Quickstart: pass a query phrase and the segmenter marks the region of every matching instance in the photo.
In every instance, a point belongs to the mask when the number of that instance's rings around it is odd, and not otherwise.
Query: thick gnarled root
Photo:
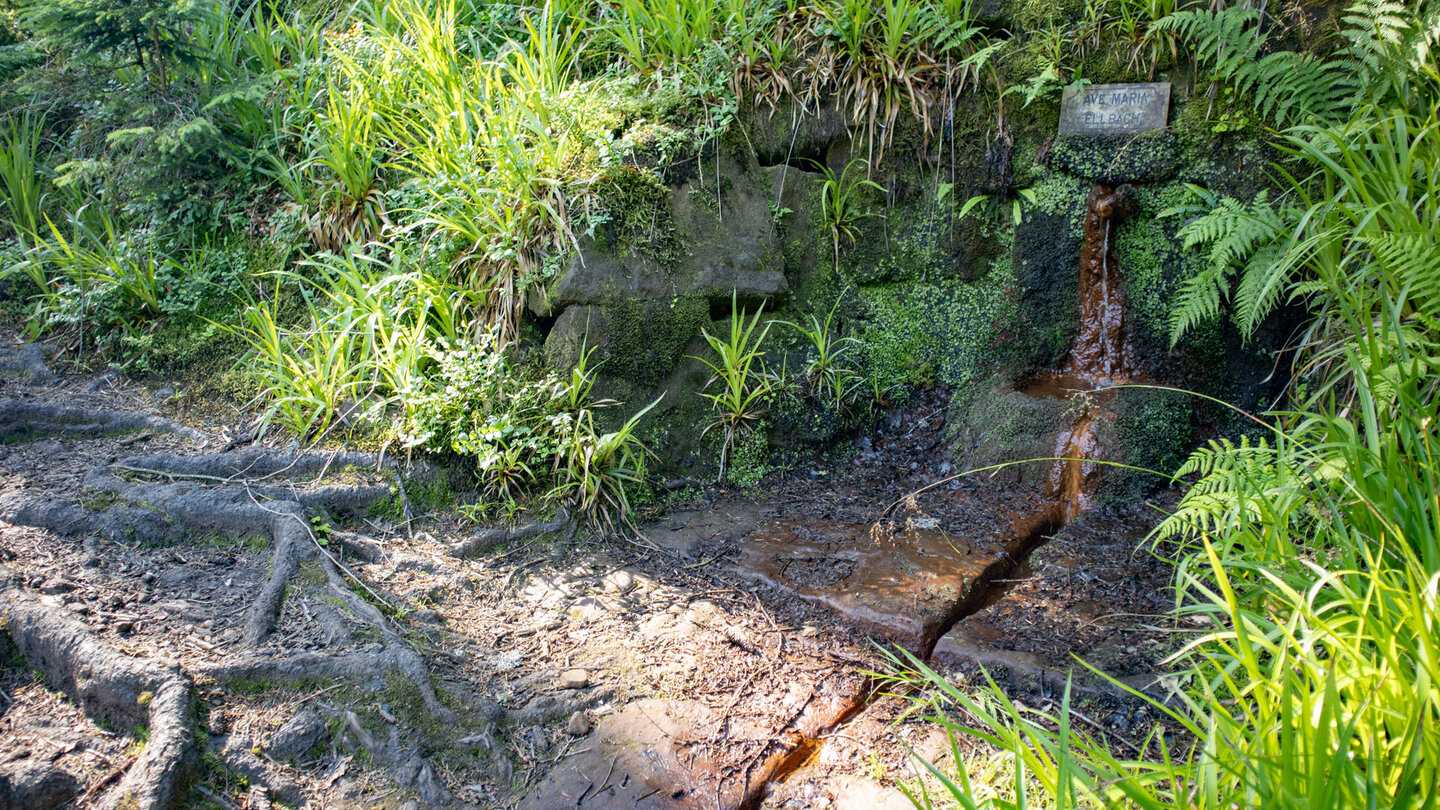
[[[83,483],[94,496],[82,506],[24,490],[0,497],[0,519],[72,536],[97,534],[128,541],[171,542],[212,533],[243,538],[263,535],[271,542],[269,571],[246,606],[236,655],[220,661],[189,666],[192,673],[219,681],[285,683],[342,680],[368,690],[387,689],[396,676],[414,685],[426,710],[439,724],[454,725],[458,718],[439,698],[427,665],[380,608],[389,604],[340,560],[316,536],[312,517],[329,518],[362,512],[393,492],[388,480],[399,472],[379,457],[363,453],[300,453],[251,448],[232,452],[195,456],[160,454],[133,456],[91,470]],[[288,655],[272,651],[266,644],[277,628],[289,591],[303,567],[324,577],[308,586],[323,588],[327,612],[338,608],[379,637],[381,648],[362,651],[336,649]],[[390,751],[384,740],[370,753],[394,773],[397,781],[437,797],[444,793],[430,766],[409,749]],[[154,711],[176,700],[173,686],[152,689]],[[47,638],[30,642],[25,654],[46,654],[64,639]],[[37,430],[34,413],[11,423],[20,432]],[[76,700],[85,700],[84,680],[61,674],[57,678],[72,677]],[[141,807],[162,807],[159,793],[142,801]],[[136,789],[160,779],[147,777]]]
[[[13,585],[14,576],[0,570],[0,603],[4,630],[29,666],[41,672],[50,686],[68,694],[91,719],[124,728],[147,727],[149,736],[147,744],[116,782],[101,793],[94,806],[107,809],[162,810],[178,806],[196,760],[192,685],[188,677],[177,667],[131,658],[96,639],[88,629],[63,611],[45,606]]]
[[[32,343],[23,345],[14,350],[0,350],[0,371],[12,372],[22,374],[29,385],[39,387],[51,386],[58,382],[58,378],[50,368],[46,360],[46,350],[42,345]]]
[[[13,442],[50,435],[96,437],[125,432],[148,431],[177,434],[202,444],[208,440],[204,433],[174,421],[148,414],[67,407],[50,404],[25,402],[13,399],[0,400],[0,441]]]

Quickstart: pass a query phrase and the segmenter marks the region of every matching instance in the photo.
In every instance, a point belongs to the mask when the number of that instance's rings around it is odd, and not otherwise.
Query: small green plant
[[[762,346],[771,324],[767,322],[762,325],[763,305],[747,321],[746,313],[738,308],[738,296],[732,290],[732,308],[728,338],[722,339],[702,329],[702,336],[714,351],[715,359],[698,357],[713,373],[700,395],[710,401],[717,418],[706,427],[704,434],[719,427],[722,432],[721,452],[717,480],[724,480],[728,456],[738,437],[750,431],[765,410],[762,406],[774,387],[774,382],[763,371],[761,360],[765,353]],[[711,393],[709,388],[719,382],[719,391]]]
[[[644,483],[646,457],[649,452],[637,435],[637,427],[644,416],[660,402],[659,397],[627,420],[617,431],[597,435],[591,410],[581,410],[570,439],[562,449],[557,464],[564,472],[563,478],[552,493],[561,496],[570,507],[587,517],[592,526],[612,531],[617,523],[628,523],[631,504],[627,487]]]
[[[375,129],[376,112],[370,95],[362,85],[339,86],[334,84],[329,88],[326,111],[315,119],[317,130],[313,147],[316,162],[326,167],[333,178],[329,186],[319,195],[319,209],[313,213],[311,224],[311,235],[319,249],[339,253],[352,244],[362,243],[378,235],[380,227],[388,221],[380,188],[380,151]]]
[[[847,163],[838,177],[828,166],[815,161],[825,178],[821,187],[821,219],[832,240],[834,255],[834,264],[838,269],[841,241],[847,241],[854,244],[858,236],[859,223],[871,215],[863,204],[862,195],[865,188],[883,192],[884,188],[871,179],[851,175],[868,166],[867,160],[855,159]]]
[[[406,446],[472,458],[487,501],[467,509],[470,519],[481,519],[495,509],[511,521],[524,509],[559,504],[587,517],[595,527],[609,530],[628,519],[630,505],[626,487],[642,483],[646,450],[636,434],[637,425],[659,400],[630,417],[617,431],[602,434],[596,429],[594,409],[617,404],[610,400],[595,401],[589,396],[595,373],[588,368],[588,350],[568,379],[516,365],[503,349],[493,328],[478,343],[448,343],[426,350],[433,366],[418,379],[404,403],[402,438]]]
[[[844,296],[843,292],[830,309],[823,321],[813,314],[808,315],[808,327],[786,321],[778,321],[805,336],[811,347],[805,368],[805,379],[811,393],[816,399],[837,410],[843,409],[853,402],[863,378],[851,367],[849,353],[860,342],[852,336],[836,337],[834,325],[834,316]]]

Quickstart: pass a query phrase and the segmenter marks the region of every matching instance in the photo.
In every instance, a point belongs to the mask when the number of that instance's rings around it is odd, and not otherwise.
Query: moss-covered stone
[[[1048,154],[1051,165],[1088,180],[1107,184],[1160,182],[1173,177],[1179,166],[1178,138],[1171,132],[1158,130],[1137,135],[1110,136],[1068,135],[1057,138]]]
[[[693,293],[666,300],[639,300],[631,298],[617,298],[598,308],[601,315],[599,328],[592,331],[590,339],[598,351],[591,361],[605,375],[622,379],[640,386],[656,386],[669,375],[701,328],[709,323],[709,302],[704,296]]]
[[[1049,213],[1042,210],[1016,228],[1013,250],[1014,275],[1019,297],[1018,314],[1009,353],[1016,367],[1016,377],[1040,369],[1060,366],[1068,351],[1078,324],[1078,268],[1080,241],[1072,229],[1071,212]],[[1083,207],[1083,188],[1077,186],[1067,208]]]
[[[888,284],[859,288],[864,320],[859,336],[869,369],[883,385],[913,385],[937,382],[961,386],[989,373],[996,360],[1001,336],[1011,327],[1015,315],[1012,271],[1008,261],[996,260],[984,278],[971,282],[952,280],[930,283]]]
[[[1140,498],[1168,484],[1170,475],[1181,465],[1198,440],[1196,398],[1180,392],[1145,388],[1129,388],[1118,391],[1108,407],[1114,418],[1096,420],[1096,435],[1103,457],[1127,466],[1112,466],[1104,471],[1104,495],[1108,500],[1125,501]]]
[[[1013,463],[1054,456],[1056,437],[1065,425],[1069,404],[1059,399],[1030,397],[1016,391],[1009,375],[1002,373],[957,391],[947,418],[947,440],[953,456],[962,469],[980,469],[1002,464],[1013,465],[986,474],[984,479],[996,485],[1043,490],[1052,465],[1045,462]]]

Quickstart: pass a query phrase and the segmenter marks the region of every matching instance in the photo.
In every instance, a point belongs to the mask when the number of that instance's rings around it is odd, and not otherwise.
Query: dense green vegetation
[[[947,329],[945,351],[983,353],[1012,303],[1012,257],[976,254],[966,279],[930,278],[920,259],[910,287],[867,286],[843,253],[866,255],[862,229],[887,227],[888,188],[870,178],[890,156],[985,150],[1001,179],[988,186],[936,181],[925,199],[987,244],[1039,212],[1073,229],[1073,177],[1015,189],[1012,176],[1038,179],[1037,159],[1000,148],[1025,110],[1050,109],[1067,83],[1174,76],[1195,88],[1178,128],[1185,144],[1237,136],[1274,164],[1258,194],[1198,186],[1159,198],[1193,266],[1170,315],[1175,343],[1227,321],[1250,338],[1280,309],[1302,320],[1283,411],[1239,415],[1248,428],[1198,451],[1176,476],[1190,488],[1157,536],[1182,540],[1189,552],[1176,571],[1177,612],[1203,626],[1173,658],[1174,693],[1140,755],[995,695],[977,696],[908,661],[941,723],[973,726],[1005,754],[1000,787],[941,771],[949,794],[916,801],[977,806],[1428,806],[1440,776],[1440,263],[1440,83],[1437,3],[1304,4],[1285,10],[1154,0],[1006,4],[1008,28],[966,0],[565,0],[525,5],[480,0],[208,3],[179,0],[29,0],[0,6],[0,253],[7,304],[28,333],[141,374],[227,376],[266,422],[305,441],[382,441],[468,460],[493,516],[565,505],[604,527],[619,524],[646,475],[645,400],[607,420],[586,346],[566,371],[541,366],[530,306],[594,240],[664,261],[676,248],[651,214],[667,168],[686,163],[720,196],[719,153],[747,142],[746,114],[837,105],[857,146],[842,166],[818,165],[813,231],[823,250],[814,282],[783,326],[741,300],[703,328],[710,383],[691,405],[707,415],[721,476],[747,484],[765,467],[764,426],[794,416],[858,425],[911,384],[970,382],[915,319]],[[833,319],[846,295],[874,311],[872,334]],[[770,201],[776,223],[794,213]]]
[[[1207,262],[1178,303],[1173,319],[1175,340],[1231,302],[1240,328],[1250,334],[1279,303],[1303,303],[1307,318],[1286,410],[1248,417],[1263,429],[1256,440],[1216,441],[1197,451],[1176,475],[1190,484],[1178,511],[1158,527],[1156,539],[1179,538],[1187,551],[1176,571],[1177,614],[1201,626],[1172,658],[1171,702],[1150,701],[1163,720],[1134,757],[1071,722],[1067,711],[1040,716],[995,692],[982,698],[961,691],[920,665],[914,679],[935,687],[934,705],[967,712],[981,734],[1013,758],[1015,774],[995,806],[1433,807],[1440,766],[1440,468],[1440,407],[1437,403],[1440,204],[1440,87],[1435,58],[1435,18],[1397,7],[1350,9],[1351,50],[1326,62],[1282,51],[1264,56],[1243,23],[1259,20],[1253,12],[1175,15],[1167,27],[1203,37],[1200,45],[1232,55],[1216,68],[1216,80],[1253,95],[1257,115],[1291,126],[1273,132],[1282,154],[1274,187],[1245,202],[1194,189],[1195,202],[1176,211],[1193,218],[1180,232],[1189,246],[1203,246]],[[966,807],[981,806],[987,790],[962,774],[945,782],[950,797]],[[940,713],[941,721],[959,730],[952,714]]]

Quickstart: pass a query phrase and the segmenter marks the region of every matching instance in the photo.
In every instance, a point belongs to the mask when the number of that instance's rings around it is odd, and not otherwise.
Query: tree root
[[[52,686],[68,694],[91,719],[128,728],[144,725],[150,734],[144,748],[114,786],[105,791],[96,805],[101,808],[135,808],[139,810],[162,810],[176,806],[183,796],[182,789],[195,764],[193,690],[189,679],[178,667],[129,658],[97,640],[90,631],[63,611],[44,606],[11,584],[16,577],[0,570],[0,603],[3,607],[3,627],[30,666],[41,671]]]
[[[550,521],[542,523],[538,522],[514,527],[505,527],[482,530],[475,533],[465,540],[452,544],[448,548],[450,554],[455,557],[465,557],[499,545],[527,540],[537,536],[569,529],[574,526],[567,511],[562,507]]]
[[[145,430],[172,433],[183,436],[203,445],[208,438],[199,431],[166,418],[141,413],[85,409],[7,399],[0,402],[0,441],[13,442],[46,435],[63,435],[96,437],[114,433]]]
[[[379,459],[367,453],[299,454],[253,449],[207,456],[150,455],[130,458],[92,470],[85,480],[86,486],[115,497],[123,505],[95,513],[78,506],[17,493],[0,498],[0,519],[68,534],[89,533],[171,539],[195,529],[242,537],[265,533],[273,547],[269,576],[247,608],[240,643],[253,653],[271,635],[279,618],[290,581],[298,574],[301,562],[314,561],[324,573],[328,591],[359,620],[380,631],[385,649],[377,654],[270,659],[259,655],[226,665],[238,673],[229,677],[290,681],[330,677],[362,677],[371,682],[395,671],[414,683],[431,714],[443,723],[454,723],[455,715],[439,701],[422,658],[404,642],[380,609],[351,587],[351,582],[381,606],[392,607],[319,543],[309,520],[313,510],[340,513],[358,512],[391,493],[388,484],[327,485],[304,490],[275,484],[256,486],[244,474],[273,482],[304,477],[317,478],[348,466],[374,468]],[[125,480],[115,471],[171,479],[165,483]],[[170,516],[182,523],[178,527],[159,516]]]
[[[0,370],[18,372],[26,376],[29,385],[40,387],[50,386],[58,382],[58,378],[46,363],[45,352],[41,345],[31,343],[23,345],[17,350],[0,350]]]

